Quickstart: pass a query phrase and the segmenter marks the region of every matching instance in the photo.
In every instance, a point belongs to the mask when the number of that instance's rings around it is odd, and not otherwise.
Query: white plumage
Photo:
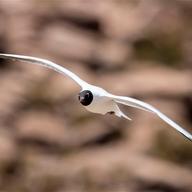
[[[80,101],[88,111],[101,114],[112,113],[119,117],[123,117],[130,120],[130,118],[125,115],[118,107],[118,103],[129,106],[141,109],[152,113],[157,115],[158,116],[172,127],[182,134],[191,141],[192,141],[192,135],[180,126],[154,107],[146,103],[136,99],[128,97],[123,96],[119,96],[113,95],[108,92],[102,88],[89,84],[67,69],[59,65],[48,60],[43,59],[34,57],[20,55],[8,54],[0,54],[0,58],[24,61],[37,64],[40,65],[50,68],[64,75],[66,75],[74,80],[81,88],[81,92],[79,93],[79,97]]]

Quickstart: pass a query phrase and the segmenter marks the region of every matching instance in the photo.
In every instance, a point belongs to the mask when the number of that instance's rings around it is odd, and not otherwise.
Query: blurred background
[[[168,125],[152,114],[128,107],[120,106],[123,111],[134,120],[129,121],[108,115],[104,116],[87,112],[78,102],[77,95],[79,88],[72,80],[43,67],[0,59],[0,191],[5,192],[84,192],[188,192],[192,191],[192,144]],[[59,0],[0,0],[0,52],[28,55],[49,59],[71,70],[90,83],[101,86],[114,94],[134,97],[152,104],[192,133],[192,0]]]

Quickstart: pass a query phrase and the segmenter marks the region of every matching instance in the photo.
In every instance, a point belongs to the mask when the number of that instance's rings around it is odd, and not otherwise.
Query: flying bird
[[[157,109],[151,105],[139,100],[130,97],[124,96],[120,96],[114,95],[108,92],[102,88],[94,85],[92,85],[83,80],[78,76],[69,70],[55,63],[48,60],[35,57],[21,55],[9,54],[0,54],[0,58],[16,60],[28,62],[43,66],[54,70],[62,74],[62,75],[66,75],[72,79],[80,86],[81,90],[78,95],[79,102],[89,111],[94,113],[103,114],[103,115],[109,113],[109,114],[113,114],[119,117],[123,117],[129,120],[131,119],[121,111],[118,105],[118,104],[122,104],[124,105],[133,107],[150,112],[157,115],[160,118],[172,127],[182,134],[191,141],[192,141],[192,134],[191,134],[184,129]]]

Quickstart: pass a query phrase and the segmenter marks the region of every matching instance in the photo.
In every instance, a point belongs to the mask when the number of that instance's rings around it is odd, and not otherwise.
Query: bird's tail
[[[117,107],[115,113],[116,116],[125,118],[126,119],[131,121],[133,119],[130,118],[122,112],[118,106]]]

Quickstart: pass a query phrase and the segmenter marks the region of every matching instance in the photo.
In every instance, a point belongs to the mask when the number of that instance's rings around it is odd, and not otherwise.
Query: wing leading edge
[[[60,74],[66,75],[72,79],[78,84],[82,87],[86,85],[87,83],[81,79],[75,74],[69,70],[55,63],[48,60],[35,57],[21,55],[9,54],[0,54],[0,58],[7,59],[23,61],[32,63],[46,67],[52,69],[57,72],[62,73]]]

